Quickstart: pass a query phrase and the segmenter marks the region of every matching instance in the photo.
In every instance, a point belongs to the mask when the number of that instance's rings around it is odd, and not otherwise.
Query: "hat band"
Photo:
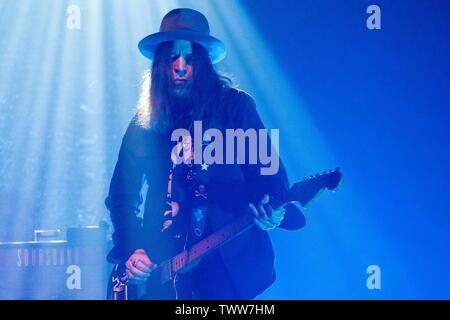
[[[199,34],[209,35],[209,33],[202,32],[196,29],[191,28],[187,26],[184,26],[180,27],[175,28],[177,29],[169,28],[167,29],[163,28],[159,31],[162,32],[171,32],[184,31],[193,32]]]

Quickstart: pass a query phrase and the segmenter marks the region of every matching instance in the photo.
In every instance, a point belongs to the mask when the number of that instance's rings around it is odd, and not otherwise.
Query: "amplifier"
[[[106,260],[107,251],[110,245],[105,238],[97,239],[77,237],[78,229],[68,232],[68,240],[17,242],[0,243],[0,273],[3,277],[0,281],[0,299],[6,300],[15,299],[63,300],[70,299],[94,300],[105,299],[106,295],[106,288],[111,267]],[[86,233],[84,229],[80,234]]]

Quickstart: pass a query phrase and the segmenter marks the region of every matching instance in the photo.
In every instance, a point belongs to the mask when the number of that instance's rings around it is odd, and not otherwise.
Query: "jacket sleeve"
[[[266,192],[270,197],[270,202],[274,207],[278,207],[286,202],[287,194],[289,187],[289,182],[286,170],[279,156],[270,139],[269,131],[261,131],[266,137],[268,143],[264,146],[261,142],[261,137],[258,130],[265,128],[257,112],[255,102],[249,95],[242,91],[238,92],[238,98],[236,103],[235,116],[237,127],[245,130],[253,128],[258,132],[258,142],[257,146],[258,158],[257,164],[245,164],[241,166],[248,192],[247,198],[254,203],[260,200]],[[285,207],[287,211],[284,219],[280,225],[281,228],[291,230],[298,229],[304,225],[304,216],[297,207],[290,205]],[[270,162],[264,166],[260,161],[261,152],[269,156]],[[272,166],[272,170],[267,171],[263,174],[262,168]]]
[[[141,191],[144,179],[145,152],[143,152],[143,129],[139,128],[132,122],[129,126],[123,138],[118,157],[110,184],[109,193],[105,201],[105,204],[110,213],[111,220],[114,228],[113,239],[114,246],[107,258],[110,262],[114,263],[126,261],[136,248],[142,248],[144,244],[142,240],[142,219],[138,218],[139,208],[143,201]]]

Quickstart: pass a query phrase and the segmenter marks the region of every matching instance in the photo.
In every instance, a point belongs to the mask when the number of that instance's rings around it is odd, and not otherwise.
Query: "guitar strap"
[[[189,169],[187,178],[188,182],[189,196],[191,197],[190,202],[190,214],[189,233],[189,243],[192,244],[197,242],[203,238],[205,234],[206,225],[206,221],[208,213],[208,206],[207,202],[208,196],[205,184],[199,183],[196,178],[195,169],[195,165],[192,165]]]
[[[187,167],[185,178],[187,190],[187,196],[190,210],[188,238],[190,244],[194,244],[203,238],[205,234],[206,223],[208,211],[208,193],[207,186],[209,179],[209,175],[206,164],[198,165],[200,164],[195,163],[194,158],[193,145],[192,147],[190,156],[192,161],[190,164],[181,164]],[[202,141],[201,147],[203,152],[205,147],[207,146],[210,141]]]
[[[203,238],[205,231],[206,218],[208,211],[207,212],[207,207],[203,206],[198,206],[200,207],[194,207],[191,211],[190,233],[191,243],[195,243]]]

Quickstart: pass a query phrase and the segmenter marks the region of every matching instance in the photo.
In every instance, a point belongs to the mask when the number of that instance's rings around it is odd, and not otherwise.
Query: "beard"
[[[171,83],[169,90],[169,104],[171,109],[172,119],[172,123],[177,127],[186,127],[189,125],[190,119],[192,115],[192,108],[193,108],[191,91],[192,91],[192,81],[187,81],[187,82],[180,84]]]
[[[175,99],[179,99],[183,100],[184,99],[188,99],[192,89],[192,83],[191,81],[187,81],[181,84],[176,84],[172,82],[170,88],[170,93],[171,97]]]

